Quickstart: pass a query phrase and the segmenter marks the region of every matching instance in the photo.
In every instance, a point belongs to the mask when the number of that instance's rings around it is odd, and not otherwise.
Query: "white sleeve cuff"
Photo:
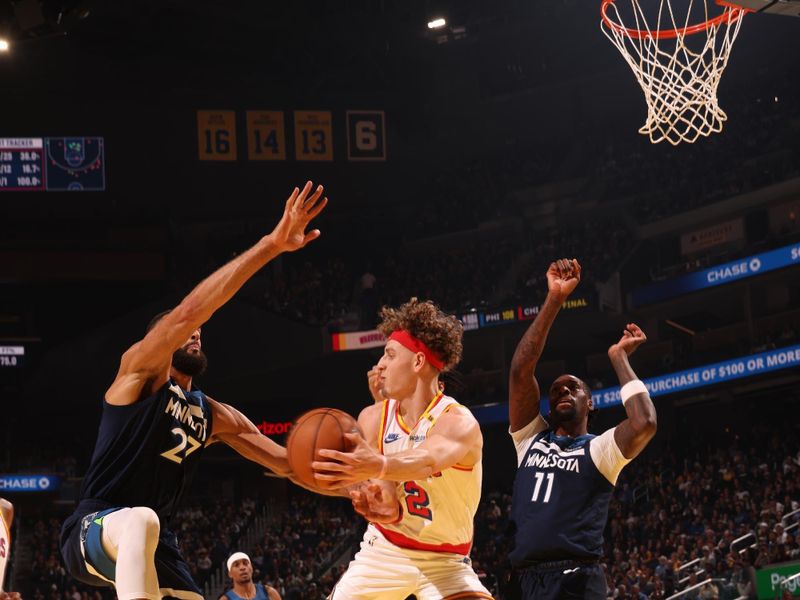
[[[593,461],[597,468],[606,478],[612,485],[616,485],[619,473],[631,461],[623,455],[616,442],[614,434],[616,428],[611,428],[599,436],[592,439],[590,445],[590,454]]]

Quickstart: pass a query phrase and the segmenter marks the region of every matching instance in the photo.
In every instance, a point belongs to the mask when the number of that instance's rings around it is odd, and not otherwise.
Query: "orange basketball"
[[[318,488],[311,466],[312,462],[321,459],[318,454],[319,449],[331,449],[346,452],[351,450],[353,446],[344,436],[345,433],[357,432],[362,435],[356,420],[348,414],[340,410],[331,408],[318,408],[307,412],[299,417],[290,432],[287,442],[287,457],[295,477],[310,487]]]

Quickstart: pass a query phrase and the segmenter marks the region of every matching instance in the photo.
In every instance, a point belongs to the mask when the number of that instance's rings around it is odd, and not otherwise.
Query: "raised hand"
[[[301,248],[320,236],[320,230],[314,229],[306,233],[306,228],[311,220],[317,216],[324,208],[329,200],[325,197],[320,200],[323,192],[323,186],[319,185],[309,197],[309,193],[312,188],[312,182],[308,181],[302,190],[295,188],[285,203],[285,209],[281,219],[271,234],[272,240],[280,250],[290,252]]]
[[[637,325],[633,323],[629,323],[624,331],[622,336],[618,342],[610,346],[608,350],[609,357],[618,352],[624,352],[629,356],[640,346],[647,341],[647,337],[641,328]]]
[[[369,390],[373,400],[377,403],[383,402],[385,399],[381,392],[379,380],[380,376],[380,372],[378,369],[377,364],[368,371],[367,376]]]
[[[550,264],[547,272],[548,288],[549,292],[558,295],[562,300],[566,300],[575,289],[580,281],[581,271],[581,266],[576,259],[560,259]]]

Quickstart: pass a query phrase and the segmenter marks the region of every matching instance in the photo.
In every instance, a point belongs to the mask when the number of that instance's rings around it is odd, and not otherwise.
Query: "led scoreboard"
[[[61,138],[0,138],[0,191],[105,191],[105,171],[104,140],[100,137],[65,137]]]

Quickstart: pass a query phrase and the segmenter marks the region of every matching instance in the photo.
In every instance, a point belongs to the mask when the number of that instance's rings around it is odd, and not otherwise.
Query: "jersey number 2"
[[[173,448],[160,454],[165,458],[178,464],[181,464],[183,460],[200,447],[201,443],[192,437],[187,435],[181,428],[177,427],[171,430],[171,433],[179,438],[178,444]],[[183,452],[183,457],[178,454]],[[190,446],[187,451],[187,446]]]
[[[404,483],[404,490],[406,494],[405,500],[408,513],[417,516],[424,518],[428,520],[432,520],[432,511],[428,507],[430,501],[427,492],[421,487],[413,481],[409,481]]]

